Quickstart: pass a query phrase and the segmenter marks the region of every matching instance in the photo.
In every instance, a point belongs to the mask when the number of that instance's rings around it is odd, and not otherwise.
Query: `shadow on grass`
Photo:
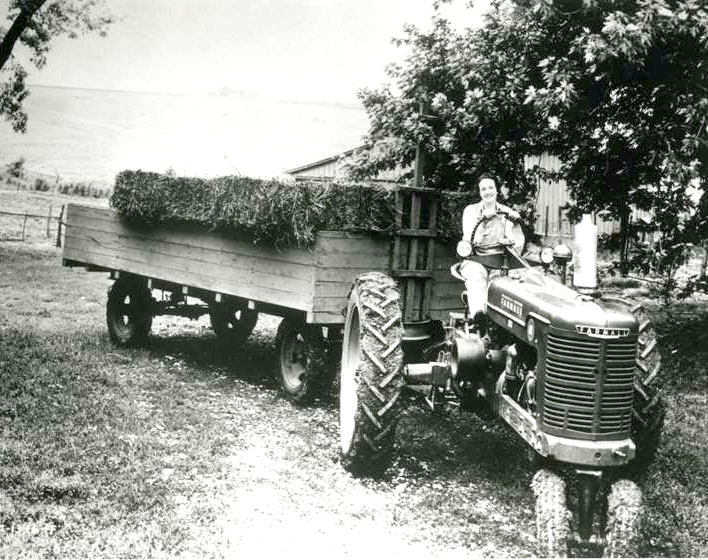
[[[269,389],[278,389],[273,341],[267,332],[255,332],[237,348],[228,348],[212,333],[193,335],[151,336],[146,350],[154,357],[171,357],[179,359],[192,369],[190,376],[203,371],[205,376],[212,377],[215,370],[225,375],[230,379],[238,378],[254,385]]]

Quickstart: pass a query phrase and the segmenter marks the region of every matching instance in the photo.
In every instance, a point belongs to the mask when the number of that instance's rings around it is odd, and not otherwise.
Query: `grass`
[[[708,401],[708,301],[678,304],[654,310],[655,323],[660,339],[664,366],[663,375],[666,382],[666,395],[669,405],[660,451],[648,474],[644,487],[648,514],[644,530],[650,551],[657,556],[708,557],[708,455],[705,451],[708,446],[708,434],[705,423]]]
[[[62,206],[71,203],[108,207],[108,198],[99,199],[59,193],[29,191],[16,189],[0,175],[0,211],[7,214],[0,214],[0,241],[18,241],[22,239],[23,228],[26,242],[40,243],[50,246],[55,244],[59,218]],[[47,237],[47,216],[51,216],[50,233]],[[38,218],[29,217],[25,222],[23,215],[25,214],[42,216]],[[10,215],[6,213],[19,214]]]
[[[219,353],[217,340],[203,322],[159,318],[148,350],[120,350],[111,346],[105,333],[103,304],[108,283],[103,275],[61,268],[58,251],[40,246],[0,243],[0,282],[4,298],[0,311],[0,496],[0,557],[221,558],[251,550],[262,555],[301,554],[313,547],[324,555],[401,553],[413,558],[463,556],[468,549],[486,550],[485,555],[526,556],[532,548],[527,487],[519,476],[522,462],[518,445],[496,427],[485,432],[474,418],[458,413],[430,420],[425,412],[413,407],[401,424],[401,454],[387,477],[379,480],[355,480],[336,462],[337,418],[331,402],[299,410],[279,396],[272,360],[276,320],[265,316],[237,356]],[[512,476],[498,476],[499,461],[513,457]],[[494,455],[500,433],[504,455]],[[477,528],[470,534],[470,519]]]
[[[60,252],[46,245],[0,242],[0,471],[0,557],[115,558],[222,558],[252,552],[267,557],[283,554],[348,555],[404,555],[411,558],[525,557],[533,551],[533,500],[528,484],[533,473],[525,461],[525,446],[498,422],[487,423],[457,410],[434,416],[412,405],[401,420],[396,459],[384,478],[373,480],[352,479],[336,462],[337,418],[332,402],[297,409],[280,397],[272,368],[276,319],[263,316],[250,340],[234,355],[222,353],[206,322],[157,318],[149,350],[121,350],[110,345],[104,326],[106,276],[60,267]],[[708,311],[704,302],[688,302],[667,309],[652,307],[663,352],[669,409],[662,446],[643,484],[647,514],[642,553],[646,556],[708,557],[708,463],[705,413],[708,402]]]

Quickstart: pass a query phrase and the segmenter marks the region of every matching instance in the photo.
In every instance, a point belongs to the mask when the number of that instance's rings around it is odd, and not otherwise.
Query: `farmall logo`
[[[501,307],[509,311],[513,314],[519,317],[523,317],[523,304],[520,302],[510,298],[502,294],[501,299]]]
[[[579,334],[583,334],[591,337],[607,339],[612,339],[629,336],[629,328],[608,328],[591,326],[581,325],[576,325],[576,332]]]

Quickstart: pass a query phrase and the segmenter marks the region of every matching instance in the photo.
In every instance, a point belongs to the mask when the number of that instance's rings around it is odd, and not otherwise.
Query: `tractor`
[[[535,500],[537,555],[544,557],[562,557],[578,549],[601,552],[605,557],[634,556],[638,553],[642,495],[635,479],[654,456],[663,424],[664,408],[658,386],[660,365],[656,336],[645,310],[629,301],[600,293],[597,289],[575,290],[565,285],[552,271],[564,277],[571,250],[562,245],[540,251],[541,267],[533,265],[505,241],[490,247],[460,241],[457,255],[484,265],[491,272],[485,313],[470,317],[463,297],[459,312],[450,312],[447,321],[433,321],[424,325],[404,323],[401,308],[402,295],[398,283],[386,273],[372,272],[357,276],[352,285],[345,316],[340,375],[340,460],[347,470],[365,475],[381,472],[392,460],[397,419],[403,409],[406,391],[417,391],[433,411],[449,403],[487,418],[497,416],[524,440],[535,470],[531,484]],[[452,267],[451,274],[462,281],[459,262]]]

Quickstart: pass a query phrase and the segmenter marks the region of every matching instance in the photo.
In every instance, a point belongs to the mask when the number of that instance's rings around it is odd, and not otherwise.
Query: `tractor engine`
[[[495,402],[498,411],[522,436],[536,443],[535,448],[543,454],[572,463],[597,466],[615,466],[624,464],[635,456],[635,447],[631,437],[637,344],[639,324],[624,301],[597,299],[577,292],[540,273],[530,271],[494,279],[489,285],[487,315],[492,322],[518,342],[507,348],[507,355],[522,365],[515,371],[525,377],[516,383],[526,387],[515,395],[509,389],[509,378],[499,383],[505,393],[525,409],[529,416],[518,422],[507,397],[501,394]]]
[[[445,338],[427,355],[435,360],[424,364],[408,364],[405,375],[409,383],[429,383],[434,387],[428,402],[434,409],[436,399],[455,392],[461,406],[486,416],[490,413],[498,414],[542,456],[586,467],[606,467],[623,465],[635,458],[636,448],[631,437],[639,324],[625,302],[595,299],[577,292],[534,270],[524,270],[494,279],[489,284],[486,319],[480,324],[470,321],[462,314],[451,313],[449,324],[445,326]]]

